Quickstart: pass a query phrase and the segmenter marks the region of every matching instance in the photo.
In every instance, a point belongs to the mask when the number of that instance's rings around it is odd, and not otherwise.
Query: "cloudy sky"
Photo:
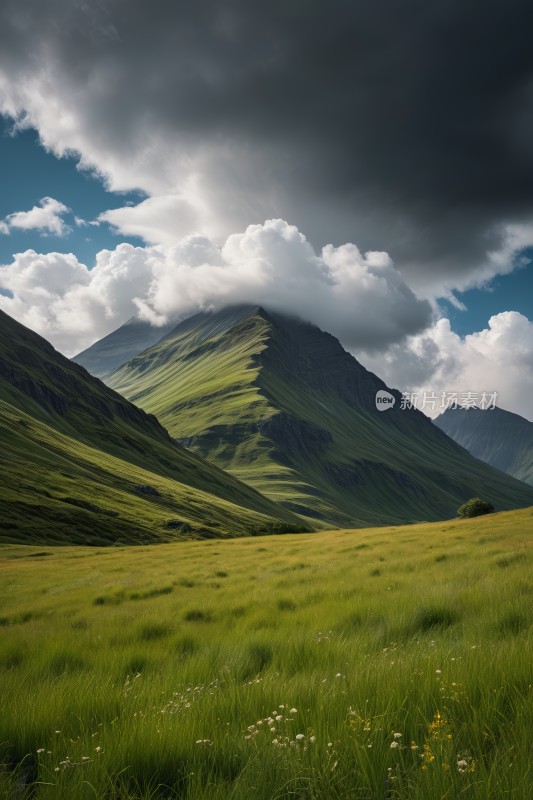
[[[498,391],[501,405],[533,419],[533,54],[531,43],[533,8],[526,0],[443,0],[319,1],[198,0],[187,4],[171,0],[3,0],[0,10],[0,307],[51,340],[61,350],[71,356],[137,313],[155,323],[242,299],[296,312],[335,334],[360,360],[393,385],[407,391]]]

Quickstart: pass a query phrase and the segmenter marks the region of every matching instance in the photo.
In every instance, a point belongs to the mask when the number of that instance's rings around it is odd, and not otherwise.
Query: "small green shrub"
[[[494,507],[489,503],[479,498],[472,498],[460,506],[457,511],[457,515],[461,518],[470,518],[494,512]]]

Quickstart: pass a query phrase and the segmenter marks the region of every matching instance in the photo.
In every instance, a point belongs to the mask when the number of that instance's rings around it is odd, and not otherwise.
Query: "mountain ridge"
[[[153,345],[173,329],[176,323],[172,322],[161,327],[157,327],[136,317],[132,317],[124,325],[97,341],[80,353],[73,357],[72,361],[83,366],[93,375],[101,379],[110,374],[124,363],[128,361],[140,352]]]
[[[532,504],[533,496],[528,488],[472,458],[418,410],[401,408],[401,396],[344,350],[336,338],[299,319],[255,305],[229,307],[216,312],[201,312],[180,323],[161,340],[117,370],[107,379],[109,384],[146,410],[156,415],[176,439],[287,508],[325,525],[351,526],[452,517],[458,506],[471,495],[490,492],[500,508]],[[375,396],[378,390],[389,391],[395,399],[395,407],[383,412],[376,411]]]
[[[521,416],[498,407],[487,409],[457,407],[448,409],[434,421],[437,426],[476,457],[533,486],[533,423]]]

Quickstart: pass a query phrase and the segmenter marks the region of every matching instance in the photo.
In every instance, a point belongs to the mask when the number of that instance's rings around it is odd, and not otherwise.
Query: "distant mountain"
[[[251,532],[307,528],[300,519],[230,475],[176,444],[154,416],[147,415],[79,366],[61,355],[45,340],[0,311],[0,541],[102,544],[114,542],[134,543],[188,536],[244,535]]]
[[[482,410],[477,408],[466,409],[459,407],[448,409],[434,421],[436,425],[459,444],[464,447],[474,456],[528,484],[533,485],[533,423],[516,414],[498,408]]]
[[[104,378],[136,355],[152,346],[175,327],[175,322],[161,327],[158,327],[134,317],[128,321],[118,329],[75,356],[72,360],[86,368],[93,375],[100,378]]]
[[[107,378],[108,384],[148,412],[153,413],[179,442],[226,470],[285,507],[321,525],[349,526],[437,519],[454,516],[459,504],[477,494],[491,501],[499,510],[533,504],[533,490],[468,455],[419,411],[401,408],[401,397],[344,351],[338,340],[314,326],[255,306],[239,306],[212,313],[199,313],[180,324],[149,349],[137,355]],[[376,410],[376,392],[390,392],[396,404],[386,412]]]

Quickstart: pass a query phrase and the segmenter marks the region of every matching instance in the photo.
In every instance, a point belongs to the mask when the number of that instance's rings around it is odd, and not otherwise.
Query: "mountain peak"
[[[244,304],[198,314],[178,324],[166,337],[116,371],[108,380],[110,385],[159,419],[178,441],[296,513],[329,525],[347,526],[430,519],[453,515],[462,501],[493,486],[491,501],[505,505],[511,496],[533,496],[528,489],[476,462],[417,410],[401,408],[400,395],[363,367],[333,336],[296,317],[261,306]],[[397,401],[384,414],[377,408],[376,395],[379,390],[389,392]]]

